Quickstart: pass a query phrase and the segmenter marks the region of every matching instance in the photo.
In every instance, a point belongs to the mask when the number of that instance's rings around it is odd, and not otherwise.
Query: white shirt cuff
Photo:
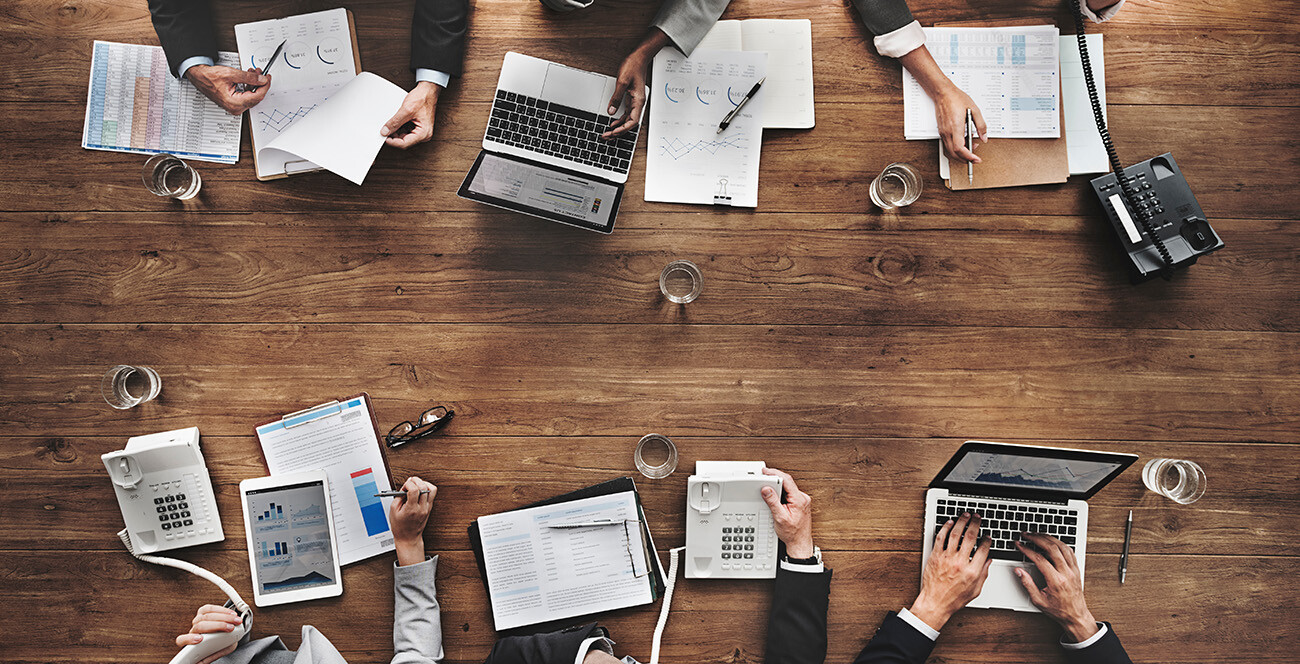
[[[824,564],[820,562],[812,563],[796,563],[785,560],[779,562],[780,568],[787,571],[803,573],[822,573],[824,570]]]
[[[901,57],[925,44],[925,35],[918,21],[913,22],[886,34],[874,37],[874,44],[881,56],[896,58]]]
[[[213,66],[214,62],[212,58],[207,56],[193,56],[183,61],[178,68],[179,78],[184,79],[187,71],[193,66],[203,64],[201,65]]]
[[[907,608],[904,608],[896,614],[905,622],[921,633],[932,641],[936,641],[939,636],[939,632],[931,627],[922,620],[910,612]]]
[[[1103,623],[1097,623],[1100,629],[1091,637],[1082,642],[1076,643],[1066,642],[1063,635],[1059,644],[1065,649],[1070,650],[1082,650],[1092,645],[1102,638],[1108,632],[1108,626]]]
[[[1117,3],[1098,12],[1095,12],[1089,8],[1085,2],[1080,6],[1084,15],[1094,22],[1098,23],[1106,21],[1112,18],[1120,9],[1124,4],[1126,0],[1120,0]]]
[[[593,649],[599,649],[613,657],[613,643],[609,638],[597,636],[586,639],[579,645],[574,664],[581,664],[589,652]]]
[[[449,85],[450,75],[440,71],[418,67],[415,71],[415,78],[417,82],[431,82],[440,87],[445,88]]]

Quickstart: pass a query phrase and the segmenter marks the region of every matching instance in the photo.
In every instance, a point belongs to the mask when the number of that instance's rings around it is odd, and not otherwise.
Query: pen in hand
[[[269,75],[269,70],[274,63],[288,40],[285,40],[277,47],[268,60],[265,66],[261,69],[260,74],[263,75]],[[250,86],[245,84],[241,84],[243,87],[242,92],[254,92],[261,86]]]
[[[387,491],[374,494],[374,498],[403,498],[407,497],[407,492],[399,490],[392,491]],[[421,490],[418,495],[424,495],[430,493],[428,490]]]
[[[719,134],[726,130],[735,117],[748,102],[759,90],[765,81],[765,77],[758,80],[738,105],[723,118],[719,125],[716,133]]]
[[[966,109],[966,147],[973,155],[974,139],[976,131],[974,126],[972,110],[969,108]],[[968,183],[973,185],[973,162],[968,160]]]

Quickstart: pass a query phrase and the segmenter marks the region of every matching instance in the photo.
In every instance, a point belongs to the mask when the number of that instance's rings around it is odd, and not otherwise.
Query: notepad
[[[759,51],[768,53],[766,72],[763,124],[764,128],[812,128],[815,124],[811,21],[806,19],[749,19],[718,21],[699,44],[697,49],[718,50]]]

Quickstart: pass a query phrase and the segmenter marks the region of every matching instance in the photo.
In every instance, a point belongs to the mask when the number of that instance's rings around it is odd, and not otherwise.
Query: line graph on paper
[[[748,149],[748,140],[742,131],[734,135],[721,140],[704,139],[693,141],[684,141],[675,137],[670,139],[660,136],[659,152],[663,156],[669,157],[676,161],[696,153],[707,153],[711,155],[716,155],[721,151],[729,149]]]
[[[258,121],[263,129],[277,132],[281,132],[289,126],[297,119],[305,116],[318,106],[313,104],[309,106],[300,106],[287,113],[277,108],[271,109],[270,113],[258,111]]]

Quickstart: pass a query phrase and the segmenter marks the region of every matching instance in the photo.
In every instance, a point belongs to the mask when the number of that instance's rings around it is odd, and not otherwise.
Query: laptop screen
[[[935,484],[950,487],[958,484],[964,491],[980,491],[1002,495],[1054,495],[1061,499],[1089,497],[1121,472],[1135,460],[1137,456],[1051,448],[972,442],[967,442],[936,479]]]
[[[620,185],[558,167],[533,162],[514,156],[482,151],[458,192],[461,197],[536,216],[605,233],[612,231],[623,187]]]

